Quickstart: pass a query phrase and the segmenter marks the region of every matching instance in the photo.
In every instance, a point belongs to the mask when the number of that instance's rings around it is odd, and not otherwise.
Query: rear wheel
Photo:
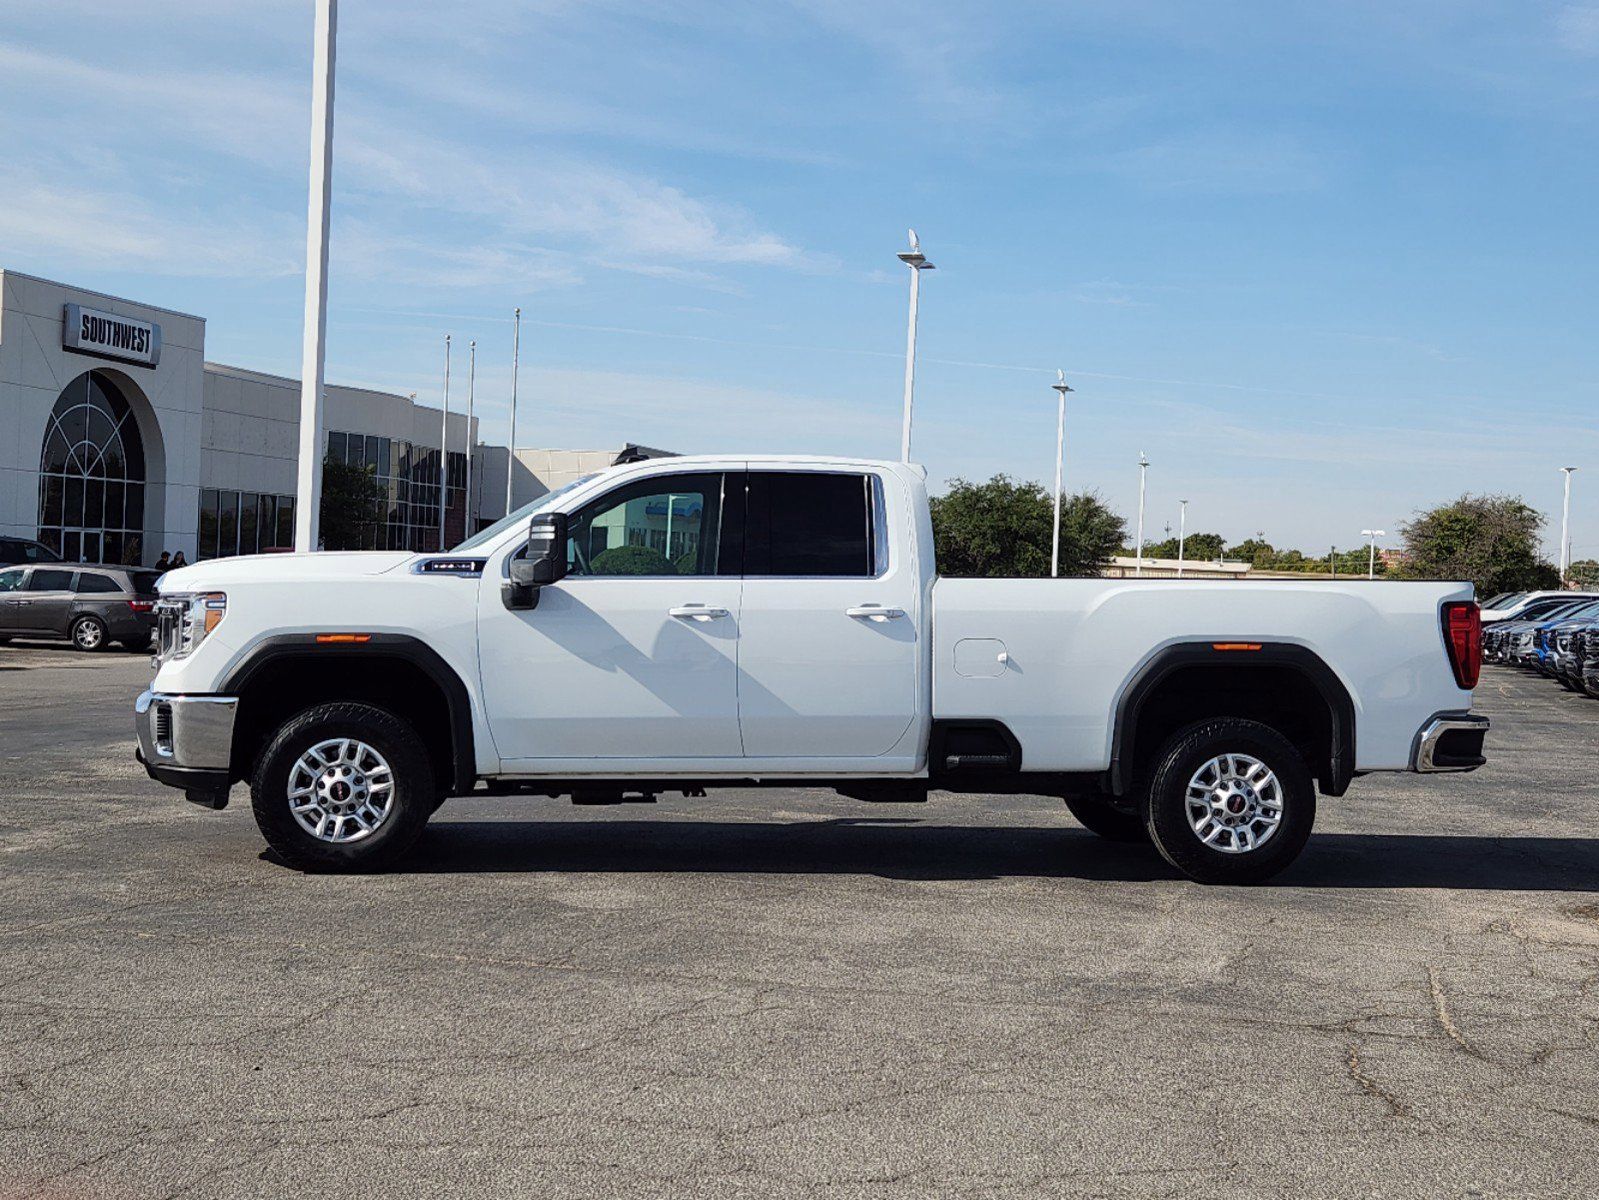
[[[393,863],[412,845],[432,813],[437,792],[431,762],[412,726],[393,714],[371,705],[337,701],[307,709],[284,723],[259,755],[251,781],[252,806],[257,824],[272,849],[291,866],[308,871],[358,871],[379,869]]]
[[[1175,733],[1158,753],[1144,812],[1145,824],[1157,849],[1173,866],[1198,883],[1245,884],[1261,882],[1286,868],[1300,853],[1309,837],[1315,816],[1315,790],[1309,770],[1296,748],[1275,730],[1258,722],[1229,717],[1199,722]]]
[[[1101,795],[1077,794],[1063,797],[1065,804],[1074,817],[1086,828],[1098,835],[1112,841],[1135,843],[1149,841],[1149,833],[1136,803]]]
[[[93,615],[82,615],[74,621],[70,629],[70,637],[75,649],[86,652],[96,652],[104,649],[107,643],[107,628],[103,621]]]

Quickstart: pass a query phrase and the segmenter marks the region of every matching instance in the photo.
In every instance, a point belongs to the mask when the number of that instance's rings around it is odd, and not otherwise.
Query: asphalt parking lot
[[[1045,799],[944,797],[924,806],[868,806],[816,791],[745,792],[605,810],[532,799],[454,801],[440,812],[405,870],[382,877],[301,877],[265,857],[240,788],[225,813],[203,812],[145,778],[133,759],[129,706],[150,674],[143,657],[0,647],[0,1197],[539,1196],[1573,1196],[1599,1193],[1599,705],[1517,671],[1487,668],[1477,707],[1494,717],[1489,766],[1469,777],[1370,777],[1323,807],[1309,850],[1287,875],[1262,889],[1207,889],[1180,880],[1148,851],[1100,842]]]

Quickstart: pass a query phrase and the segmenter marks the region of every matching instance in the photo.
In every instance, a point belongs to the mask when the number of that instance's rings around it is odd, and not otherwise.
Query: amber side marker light
[[[357,644],[366,643],[371,640],[371,635],[362,633],[338,633],[334,634],[320,634],[315,636],[315,643],[320,644]]]
[[[1224,643],[1212,643],[1212,649],[1216,651],[1258,651],[1262,649],[1262,645],[1258,643],[1226,642]]]

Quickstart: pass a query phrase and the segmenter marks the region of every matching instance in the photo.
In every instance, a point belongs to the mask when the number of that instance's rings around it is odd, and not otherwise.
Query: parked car
[[[1529,615],[1529,607],[1549,601],[1567,601],[1577,599],[1599,599],[1599,591],[1543,590],[1512,594],[1508,597],[1494,597],[1494,605],[1482,605],[1482,619],[1485,625],[1502,620],[1518,619]]]
[[[614,467],[540,499],[444,554],[364,553],[241,557],[200,562],[162,577],[156,677],[134,706],[139,755],[150,774],[205,807],[223,808],[233,783],[248,777],[256,823],[277,855],[302,870],[372,869],[396,861],[448,796],[525,793],[612,804],[719,786],[829,787],[860,800],[924,802],[932,791],[1059,796],[1088,829],[1117,840],[1148,840],[1178,871],[1206,883],[1255,883],[1287,867],[1309,838],[1318,793],[1337,797],[1368,771],[1469,771],[1481,765],[1488,720],[1469,711],[1480,660],[1478,612],[1469,584],[1424,582],[1230,583],[1112,579],[938,578],[924,473],[903,462],[741,456],[657,459]]]
[[[1526,665],[1534,650],[1534,628],[1539,622],[1566,614],[1587,602],[1591,597],[1573,597],[1569,595],[1550,594],[1521,608],[1521,616],[1499,620],[1483,628],[1485,655],[1497,662]]]
[[[60,562],[59,554],[37,541],[11,536],[0,536],[0,567],[21,564]]]
[[[1554,677],[1564,686],[1573,691],[1583,691],[1583,677],[1588,653],[1587,632],[1599,626],[1599,615],[1591,615],[1586,618],[1563,622],[1555,631],[1552,659]]]
[[[148,649],[155,626],[154,606],[159,573],[137,567],[61,564],[0,568],[0,644],[19,636],[67,637],[79,651],[99,651],[116,641],[131,650]]]
[[[1586,629],[1582,635],[1581,668],[1581,689],[1591,697],[1599,698],[1599,622]]]
[[[1566,648],[1569,652],[1570,639],[1568,635],[1571,629],[1589,619],[1599,616],[1599,601],[1591,601],[1557,615],[1553,615],[1534,627],[1534,666],[1542,673],[1558,679],[1560,675],[1560,638],[1566,634]]]

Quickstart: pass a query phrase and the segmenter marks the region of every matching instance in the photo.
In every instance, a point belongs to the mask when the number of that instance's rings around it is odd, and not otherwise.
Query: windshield
[[[1524,597],[1526,593],[1502,593],[1480,604],[1483,609],[1496,609],[1509,606]]]
[[[530,516],[553,506],[557,500],[596,477],[598,471],[581,476],[517,509],[453,548],[452,553],[458,554],[475,550],[497,538],[503,532],[519,524],[525,523]]]

